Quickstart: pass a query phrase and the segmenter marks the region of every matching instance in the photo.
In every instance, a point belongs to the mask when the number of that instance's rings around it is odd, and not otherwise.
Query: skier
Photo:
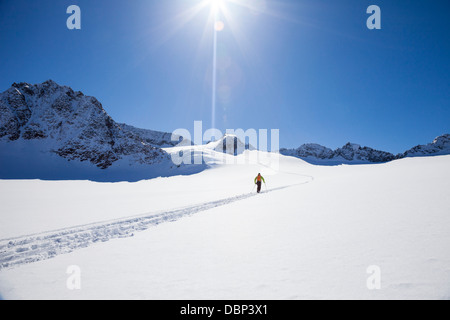
[[[257,193],[260,193],[261,191],[262,182],[266,183],[265,182],[265,181],[263,177],[262,177],[260,173],[258,173],[258,175],[255,179],[254,181],[257,186]]]

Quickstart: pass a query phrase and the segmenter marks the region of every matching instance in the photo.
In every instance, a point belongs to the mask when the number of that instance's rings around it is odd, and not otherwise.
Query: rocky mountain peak
[[[153,145],[135,131],[118,125],[107,113],[100,102],[94,97],[85,96],[82,92],[76,92],[69,87],[59,85],[50,79],[40,84],[32,85],[25,83],[14,83],[11,88],[0,95],[0,141],[39,140],[45,140],[42,146],[51,152],[69,160],[88,161],[103,169],[110,167],[115,161],[125,158],[129,158],[138,163],[150,164],[168,159],[168,155],[158,147]]]

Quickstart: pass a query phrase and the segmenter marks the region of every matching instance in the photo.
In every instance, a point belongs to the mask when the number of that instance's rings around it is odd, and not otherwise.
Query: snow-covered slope
[[[149,145],[156,147],[162,148],[167,147],[173,147],[177,145],[183,138],[179,136],[169,133],[151,130],[137,128],[126,124],[118,123],[119,126],[122,130],[133,133]],[[183,143],[193,143],[187,140]]]
[[[140,129],[116,123],[107,113],[96,98],[87,96],[68,87],[59,85],[50,80],[36,86],[25,83],[16,84],[0,95],[0,178],[83,179],[96,179],[101,175],[107,180],[128,180],[127,171],[132,179],[141,179],[183,173],[183,169],[198,171],[202,168],[179,168],[172,165],[170,156],[159,147],[173,145],[170,140],[171,134]],[[107,170],[108,174],[100,171]]]
[[[450,239],[449,156],[406,158],[383,164],[359,166],[315,166],[293,157],[279,156],[279,169],[271,168],[262,163],[219,164],[223,153],[211,151],[210,157],[218,156],[217,165],[198,174],[127,183],[102,184],[86,181],[0,181],[0,264],[7,267],[0,271],[0,294],[3,298],[60,299],[382,299],[450,299]],[[71,290],[65,285],[71,275],[65,272],[73,264],[81,269],[81,290]],[[258,172],[262,173],[267,183],[264,194],[257,195],[252,191],[254,178]],[[368,272],[373,265],[380,270],[381,290],[370,290],[367,284],[374,274]],[[254,152],[262,158],[269,156],[258,151],[247,151],[235,158],[245,158]]]

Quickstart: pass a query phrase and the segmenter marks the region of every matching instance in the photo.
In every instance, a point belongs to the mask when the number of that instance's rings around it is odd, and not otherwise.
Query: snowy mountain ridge
[[[436,138],[433,142],[426,145],[419,145],[407,151],[402,154],[398,155],[398,158],[413,157],[421,156],[440,155],[446,155],[450,154],[450,134],[445,134]]]
[[[450,154],[450,134],[445,134],[436,138],[433,142],[426,145],[419,145],[403,153],[397,155],[387,152],[373,149],[369,147],[362,147],[358,144],[348,143],[341,148],[334,150],[318,144],[305,144],[296,149],[281,149],[280,153],[284,155],[300,158],[308,162],[316,164],[340,164],[363,163],[382,163],[404,158],[409,157],[444,155]]]
[[[102,169],[106,169],[120,159],[129,158],[131,163],[152,164],[170,160],[168,156],[160,147],[170,145],[171,134],[140,129],[117,123],[110,117],[96,98],[87,96],[68,87],[57,85],[52,79],[34,86],[26,83],[14,83],[11,88],[0,95],[0,142],[15,142],[20,140],[31,141],[40,141],[43,148],[68,160],[88,161]]]
[[[342,147],[335,150],[316,144],[305,144],[297,149],[281,149],[280,153],[284,155],[297,157],[305,160],[309,162],[320,163],[320,162],[324,163],[328,162],[329,164],[346,163],[375,163],[388,162],[393,160],[396,158],[393,154],[386,152],[377,150],[367,147],[361,147],[359,144],[348,143]]]

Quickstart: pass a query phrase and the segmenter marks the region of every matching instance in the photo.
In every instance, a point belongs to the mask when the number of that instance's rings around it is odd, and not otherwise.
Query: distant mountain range
[[[297,149],[281,149],[280,153],[287,156],[293,156],[315,164],[326,164],[330,165],[341,164],[383,163],[407,157],[446,155],[450,154],[450,134],[445,134],[438,137],[432,142],[426,145],[419,145],[400,154],[395,155],[391,153],[374,149],[367,147],[362,147],[358,144],[348,143],[341,148],[334,150],[328,148],[317,144],[305,144]]]
[[[41,84],[15,83],[7,90],[0,94],[0,179],[86,179],[102,181],[131,181],[156,177],[195,173],[204,169],[205,165],[187,165],[175,166],[170,157],[163,149],[177,145],[178,141],[172,141],[172,134],[168,133],[136,128],[128,125],[115,122],[107,113],[100,102],[95,98],[49,80]],[[397,155],[350,143],[341,148],[334,150],[315,144],[306,144],[297,149],[280,149],[283,155],[298,157],[312,163],[323,164],[356,163],[380,163],[406,157],[450,154],[450,135],[447,134],[437,138],[430,144],[413,148],[401,154]],[[237,154],[237,150],[253,148],[234,138],[226,137],[217,144],[219,150],[226,147],[231,154]]]

